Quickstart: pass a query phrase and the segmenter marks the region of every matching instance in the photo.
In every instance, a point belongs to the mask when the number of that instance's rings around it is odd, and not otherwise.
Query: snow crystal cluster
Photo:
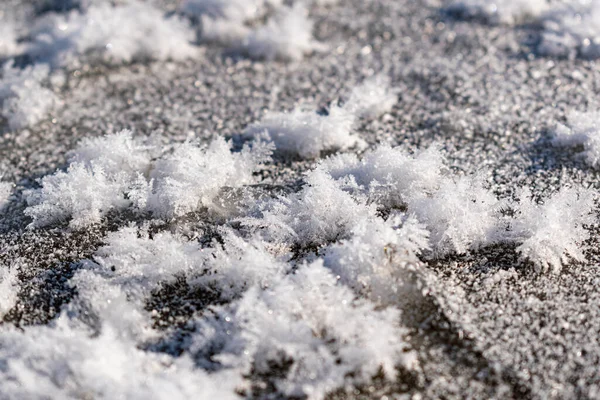
[[[217,199],[221,188],[241,186],[253,181],[252,173],[269,156],[271,149],[269,144],[257,140],[253,146],[246,145],[241,152],[231,153],[231,144],[220,137],[206,147],[189,141],[178,145],[169,153],[152,160],[153,146],[135,137],[127,130],[106,137],[84,140],[70,155],[68,169],[42,178],[39,189],[30,190],[25,193],[29,207],[24,212],[33,219],[32,226],[37,227],[55,223],[69,221],[70,227],[79,228],[96,223],[111,210],[119,211],[130,207],[141,212],[149,211],[160,217],[172,218],[203,207],[216,210],[224,204]]]
[[[254,59],[293,61],[300,60],[306,55],[324,48],[321,44],[314,40],[312,34],[313,23],[308,16],[308,11],[302,2],[298,2],[291,6],[283,5],[282,0],[254,0],[250,1],[232,0],[188,0],[183,3],[182,12],[200,19],[201,23],[201,40],[209,42],[219,42],[247,55]],[[267,21],[262,25],[251,24],[252,21],[268,16]]]
[[[290,112],[269,113],[260,121],[249,126],[243,134],[247,137],[255,137],[266,132],[268,136],[274,143],[278,152],[295,154],[302,158],[317,158],[323,151],[344,150],[354,147],[360,148],[365,146],[365,142],[352,132],[359,118],[373,119],[391,110],[397,99],[395,92],[390,87],[389,78],[379,75],[368,80],[361,85],[354,88],[348,101],[342,106],[332,104],[324,115],[308,110],[297,108]]]
[[[89,62],[98,62],[112,65],[147,60],[182,60],[193,56],[194,49],[191,43],[194,39],[193,31],[184,20],[174,17],[166,18],[161,11],[146,3],[135,1],[130,1],[123,5],[113,6],[108,3],[93,4],[83,12],[76,10],[71,11],[68,15],[54,14],[47,16],[36,22],[30,33],[32,39],[27,48],[28,54],[38,60],[47,62],[56,67],[76,67],[84,57]]]
[[[566,124],[557,124],[553,141],[554,146],[574,148],[579,151],[579,155],[587,165],[593,168],[600,167],[600,112],[590,112],[586,113],[578,112],[573,112],[568,115]]]
[[[20,69],[16,68],[9,62],[4,65],[0,81],[0,116],[5,119],[11,129],[17,129],[34,124],[44,119],[48,113],[52,111],[59,103],[58,97],[47,86],[49,71],[48,65],[38,64]]]

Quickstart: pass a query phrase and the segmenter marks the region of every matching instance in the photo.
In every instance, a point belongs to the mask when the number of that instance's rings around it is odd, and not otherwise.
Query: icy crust
[[[366,143],[352,131],[359,118],[374,119],[385,113],[390,111],[397,101],[396,93],[390,86],[390,79],[382,75],[378,75],[368,80],[353,89],[348,101],[342,106],[331,104],[325,115],[302,108],[297,108],[288,113],[284,112],[269,112],[262,120],[251,125],[244,132],[245,137],[255,137],[266,133],[273,142],[279,152],[296,155],[302,158],[317,158],[323,151],[344,150],[354,147],[363,148]]]
[[[38,20],[30,33],[32,39],[27,48],[27,53],[36,59],[47,62],[56,67],[76,67],[84,58],[89,62],[98,62],[113,65],[149,60],[181,60],[189,58],[195,54],[195,50],[191,43],[194,39],[194,32],[185,20],[175,17],[165,17],[163,12],[146,3],[131,0],[122,5],[114,6],[103,2],[91,5],[83,12],[75,10],[67,15],[53,14]]]
[[[119,211],[129,208],[139,212],[153,212],[157,217],[172,218],[203,207],[217,211],[228,205],[218,199],[220,190],[226,187],[238,187],[255,181],[252,174],[268,157],[271,151],[270,145],[259,140],[243,148],[241,152],[232,152],[230,143],[221,138],[217,138],[207,146],[189,142],[176,145],[173,151],[153,160],[151,152],[156,151],[151,145],[133,137],[131,131],[125,131],[97,139],[85,140],[70,155],[67,171],[59,171],[40,180],[40,188],[26,191],[25,196],[29,206],[24,213],[33,219],[31,227],[39,227],[55,223],[69,222],[70,227],[78,229],[99,222],[111,210]]]
[[[516,24],[539,17],[545,11],[549,9],[549,2],[546,0],[453,0],[445,9],[447,13],[456,17],[464,19],[474,19],[493,24]]]
[[[8,122],[9,129],[19,129],[27,126],[36,124],[45,118],[59,103],[59,98],[48,88],[49,66],[44,64],[38,64],[20,69],[13,66],[12,62],[7,62],[2,69],[2,74],[0,78],[0,116]]]

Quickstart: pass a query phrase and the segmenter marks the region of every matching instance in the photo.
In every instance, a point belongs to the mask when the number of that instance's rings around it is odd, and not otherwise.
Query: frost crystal
[[[2,79],[0,79],[0,103],[2,107],[0,111],[0,115],[7,120],[8,124],[11,129],[18,129],[35,124],[44,119],[49,112],[58,104],[58,99],[55,94],[44,85],[48,78],[49,70],[49,66],[42,64],[38,64],[21,69],[14,68],[11,62],[4,65],[3,70]]]
[[[96,333],[69,319],[64,314],[48,326],[30,326],[21,331],[14,329],[7,329],[0,332],[0,376],[3,395],[9,398],[79,398],[89,396],[100,399],[126,398],[131,399],[165,399],[202,397],[200,398],[236,399],[235,387],[240,381],[230,374],[214,374],[209,377],[206,373],[193,367],[192,363],[187,357],[174,358],[167,355],[139,350],[134,343],[121,336],[119,330],[107,324],[103,325],[101,331]]]
[[[349,100],[344,106],[332,105],[325,115],[298,108],[289,113],[269,113],[260,121],[249,126],[244,132],[245,136],[252,137],[266,133],[275,144],[278,151],[286,153],[296,154],[303,158],[317,158],[322,151],[345,150],[355,146],[364,148],[365,142],[353,134],[352,130],[358,118],[374,118],[387,111],[396,103],[397,99],[389,88],[389,80],[381,75],[368,80],[353,90]]]
[[[271,288],[264,290],[252,288],[238,301],[228,306],[215,308],[215,318],[201,320],[197,323],[199,332],[191,349],[201,356],[206,356],[211,349],[221,349],[213,358],[225,367],[239,369],[242,374],[247,375],[252,371],[258,375],[267,373],[273,368],[280,368],[285,378],[274,378],[277,389],[286,396],[308,396],[312,399],[322,399],[328,391],[341,387],[346,383],[367,382],[381,368],[388,377],[394,378],[396,365],[411,368],[413,361],[411,353],[406,353],[407,345],[402,339],[405,331],[399,325],[399,312],[394,309],[376,310],[373,304],[363,300],[357,300],[351,291],[337,283],[336,277],[318,262],[301,266],[296,273],[284,277]]]
[[[373,150],[368,152],[360,159],[354,155],[340,155],[327,159],[320,164],[320,168],[328,172],[335,179],[342,179],[351,177],[355,185],[346,187],[352,192],[358,192],[368,196],[371,201],[392,208],[403,208],[411,199],[423,197],[435,191],[441,182],[444,158],[436,146],[410,156],[399,148],[392,148],[386,145],[382,145]]]
[[[515,240],[520,244],[517,250],[524,258],[530,260],[537,266],[544,269],[551,268],[557,272],[570,258],[580,261],[584,259],[583,253],[580,247],[589,236],[589,232],[585,229],[584,225],[593,223],[594,219],[591,213],[594,207],[594,193],[589,190],[578,190],[571,188],[564,188],[540,204],[532,200],[530,193],[525,189],[519,196],[521,200],[518,209],[518,214],[512,224],[512,234]]]
[[[396,303],[402,295],[402,289],[405,279],[403,272],[408,263],[418,263],[417,255],[423,250],[429,247],[429,232],[412,216],[405,218],[397,214],[384,222],[380,219],[374,220],[363,220],[354,227],[350,238],[331,245],[326,250],[324,258],[324,264],[340,277],[341,282],[353,288],[355,292],[360,293],[379,303],[390,304]]]
[[[558,124],[556,128],[553,143],[558,146],[568,146],[572,147],[579,146],[583,146],[583,151],[581,155],[585,162],[593,168],[600,167],[600,112],[593,112],[587,113],[573,112],[568,115],[567,125]]]
[[[83,56],[90,62],[98,61],[113,65],[148,60],[180,60],[192,57],[195,49],[189,43],[194,40],[193,32],[184,21],[175,17],[165,18],[160,10],[139,1],[130,1],[121,6],[112,6],[107,3],[94,4],[83,13],[74,10],[66,16],[55,14],[41,20],[33,30],[33,40],[28,49],[29,54],[38,59],[46,60],[54,66],[65,66],[76,67]]]
[[[79,228],[99,222],[104,215],[111,210],[121,210],[131,206],[140,211],[152,211],[157,217],[170,218],[204,207],[217,211],[224,212],[227,205],[226,201],[217,201],[223,187],[237,187],[254,181],[252,173],[264,162],[269,159],[271,145],[259,140],[245,146],[241,152],[231,153],[231,144],[219,137],[206,148],[192,143],[179,144],[172,153],[151,162],[152,148],[139,139],[134,139],[128,130],[116,134],[94,139],[85,139],[70,155],[70,164],[66,172],[61,171],[41,179],[41,189],[25,191],[29,206],[24,213],[33,218],[32,228],[70,220],[70,227]]]
[[[154,182],[152,193],[148,202],[148,209],[158,216],[169,218],[182,215],[201,207],[206,207],[216,210],[224,206],[216,201],[222,187],[237,187],[254,182],[253,172],[264,162],[270,159],[271,147],[268,143],[258,141],[251,147],[246,145],[240,153],[231,153],[231,144],[219,137],[206,147],[202,147],[192,143],[185,143],[176,147],[173,153],[157,160],[151,172],[151,176]]]
[[[282,7],[265,25],[252,30],[249,34],[243,41],[243,46],[245,50],[251,58],[271,60],[278,59],[285,61],[297,61],[302,59],[304,55],[323,48],[323,46],[319,44],[313,39],[312,34],[313,23],[308,17],[308,12],[302,3],[297,3],[292,7]]]
[[[0,18],[0,59],[4,57],[8,57],[12,56],[17,53],[19,47],[17,43],[17,36],[15,24],[7,18]]]
[[[129,195],[135,196],[139,180],[145,181],[141,174],[148,168],[150,157],[146,148],[134,140],[128,130],[112,135],[97,139],[84,140],[71,155],[71,163],[66,172],[59,171],[52,175],[41,178],[41,189],[25,191],[25,195],[29,206],[24,213],[33,218],[32,227],[39,227],[58,222],[70,221],[69,225],[77,229],[99,222],[104,215],[111,210],[121,210],[132,204]]]
[[[433,195],[416,199],[409,203],[409,211],[415,213],[420,221],[426,224],[431,234],[430,240],[432,248],[437,255],[443,255],[452,252],[465,253],[468,249],[495,242],[501,204],[493,193],[484,188],[482,179],[475,177],[461,177],[455,180],[449,179],[444,181]]]

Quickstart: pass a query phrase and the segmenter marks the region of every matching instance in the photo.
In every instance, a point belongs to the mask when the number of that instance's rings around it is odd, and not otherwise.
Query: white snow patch
[[[227,373],[208,375],[203,371],[194,367],[192,361],[186,356],[175,358],[168,355],[140,350],[128,339],[123,337],[117,328],[104,324],[100,332],[93,332],[75,321],[70,321],[64,312],[58,319],[47,326],[30,326],[21,331],[12,328],[0,331],[0,377],[3,395],[9,398],[74,398],[91,397],[99,399],[156,399],[191,398],[238,399],[234,389],[240,380],[234,375]]]
[[[18,129],[33,125],[40,121],[59,104],[58,98],[51,90],[46,87],[49,73],[49,66],[42,64],[38,64],[20,69],[13,67],[12,63],[9,62],[4,65],[0,82],[0,103],[2,107],[0,111],[0,115],[7,120],[8,124],[11,129]]]
[[[214,211],[225,212],[228,205],[227,199],[218,199],[220,192],[224,187],[237,187],[254,182],[253,172],[264,162],[270,159],[271,145],[259,140],[245,146],[241,152],[231,153],[231,144],[219,137],[206,147],[189,142],[175,146],[173,152],[155,160],[151,160],[154,149],[141,140],[133,138],[130,131],[125,131],[100,138],[83,140],[78,147],[70,153],[70,164],[66,172],[60,171],[40,179],[41,188],[26,191],[25,196],[29,205],[24,214],[33,218],[32,227],[39,227],[59,222],[69,221],[70,227],[78,229],[98,222],[111,210],[122,210],[129,207],[139,211],[152,211],[157,217],[172,218],[205,206]]]
[[[12,192],[13,184],[8,182],[0,182],[0,211],[8,204]]]
[[[299,61],[306,55],[316,51],[320,51],[326,49],[323,45],[314,40],[312,35],[313,23],[308,16],[308,12],[303,3],[297,3],[292,7],[283,7],[264,25],[252,30],[243,40],[242,46],[251,58],[256,59],[292,61]]]
[[[354,88],[348,101],[342,106],[331,104],[325,116],[302,108],[297,108],[290,112],[269,112],[262,120],[251,125],[243,132],[246,137],[253,137],[266,133],[274,143],[278,151],[285,153],[297,154],[302,158],[316,158],[324,151],[339,150],[343,151],[353,147],[364,148],[365,142],[352,132],[358,118],[375,118],[381,114],[390,110],[397,100],[393,90],[389,88],[389,78],[379,75],[367,80],[361,85]]]
[[[295,273],[284,277],[270,288],[263,290],[255,287],[248,290],[240,300],[229,305],[215,308],[215,318],[206,317],[196,322],[199,330],[191,350],[205,357],[214,349],[221,349],[212,359],[225,367],[238,369],[244,376],[252,371],[258,374],[267,373],[274,367],[292,361],[284,378],[274,377],[276,387],[285,396],[307,396],[311,399],[321,399],[331,390],[343,388],[345,384],[369,382],[381,367],[387,377],[393,379],[396,374],[395,366],[411,368],[414,362],[414,354],[405,351],[409,348],[403,338],[406,331],[399,324],[400,312],[392,308],[377,310],[373,304],[365,300],[356,299],[351,291],[338,283],[336,277],[318,261],[309,265],[303,265]]]
[[[587,164],[593,168],[600,168],[600,112],[590,112],[586,113],[578,112],[573,112],[568,115],[566,125],[561,124],[557,124],[553,141],[553,145],[560,146],[571,147],[582,146],[583,150],[580,155]]]
[[[190,44],[194,39],[194,32],[185,21],[177,17],[166,18],[160,10],[148,4],[137,1],[130,1],[123,5],[115,6],[106,3],[92,4],[84,13],[73,11],[67,15],[53,14],[39,21],[32,31],[33,40],[28,47],[28,53],[36,58],[50,62],[55,67],[76,67],[84,60],[88,62],[100,62],[112,65],[148,60],[181,60],[193,57],[195,53],[194,47]]]

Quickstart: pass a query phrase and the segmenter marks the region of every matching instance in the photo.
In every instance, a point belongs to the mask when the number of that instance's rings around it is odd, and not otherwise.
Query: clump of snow
[[[15,306],[17,300],[17,296],[19,288],[18,283],[17,270],[15,267],[9,268],[1,264],[0,265],[0,319],[11,309]]]
[[[0,102],[2,106],[0,111],[0,115],[7,120],[8,124],[11,129],[18,129],[35,124],[45,118],[47,114],[57,106],[59,101],[57,97],[45,84],[48,79],[49,71],[49,66],[42,64],[38,64],[20,69],[13,67],[12,62],[7,62],[2,69],[2,77],[0,80]]]
[[[313,246],[338,240],[349,236],[353,227],[357,220],[367,219],[375,215],[375,208],[357,200],[340,188],[339,184],[326,173],[319,169],[308,174],[306,178],[306,184],[300,192],[264,204],[258,218],[245,219],[244,223],[249,226],[260,227],[264,228],[265,239],[277,243],[293,243],[302,247]]]
[[[549,56],[573,58],[577,56],[584,58],[593,59],[600,57],[600,30],[597,25],[600,20],[600,2],[596,0],[567,3],[555,7],[543,16],[543,30],[540,43],[537,48],[538,53]]]
[[[399,147],[393,148],[387,145],[380,145],[375,149],[367,152],[360,158],[352,154],[344,154],[329,158],[322,162],[319,167],[326,171],[335,179],[351,178],[354,185],[346,185],[347,189],[354,193],[361,193],[368,196],[369,200],[390,208],[403,208],[410,200],[423,197],[434,192],[443,180],[444,164],[444,157],[435,145],[427,149],[411,155],[405,152]]]
[[[95,333],[63,314],[48,326],[29,326],[22,331],[15,329],[7,329],[0,331],[0,377],[3,395],[9,398],[74,398],[91,397],[99,399],[146,399],[201,398],[236,399],[235,389],[240,380],[228,373],[208,375],[195,367],[188,357],[173,358],[169,355],[144,351],[137,348],[135,343],[122,336],[118,329],[107,324],[103,325],[101,331]]]
[[[69,225],[77,229],[99,222],[104,215],[111,210],[119,210],[130,206],[140,186],[147,185],[143,173],[149,168],[150,156],[148,148],[133,138],[130,131],[124,131],[97,139],[85,140],[71,153],[70,164],[66,172],[60,171],[40,179],[41,188],[24,192],[29,206],[24,213],[33,219],[31,227],[39,227],[58,222],[65,222],[70,220]]]
[[[363,142],[360,138],[352,133],[351,129],[354,123],[354,116],[342,108],[333,105],[329,111],[329,115],[320,115],[312,111],[305,111],[301,109],[296,109],[289,113],[269,113],[260,121],[249,126],[243,133],[250,138],[266,132],[274,143],[278,151],[286,153],[298,154],[301,158],[317,158],[323,150],[345,150],[354,146],[362,146]]]
[[[323,45],[314,40],[312,35],[313,23],[308,16],[308,12],[303,3],[297,3],[292,7],[283,7],[264,25],[252,30],[243,40],[242,45],[244,50],[251,58],[256,59],[295,61],[301,60],[307,54],[324,49]]]
[[[0,182],[0,212],[8,203],[12,192],[12,188],[13,186],[11,183],[7,182]]]
[[[288,113],[269,113],[260,121],[249,126],[244,132],[244,136],[253,137],[266,133],[280,152],[296,154],[303,158],[317,158],[323,150],[346,150],[352,147],[364,148],[365,142],[357,136],[353,134],[352,130],[358,118],[374,118],[385,112],[390,110],[397,100],[396,96],[389,87],[389,79],[380,75],[366,81],[361,85],[354,88],[348,102],[342,106],[331,105],[325,116],[302,108],[297,108]]]
[[[391,111],[392,107],[397,103],[397,95],[395,90],[391,89],[391,82],[389,76],[380,74],[368,79],[360,85],[355,87],[352,91],[350,97],[344,106],[344,108],[360,118],[370,119],[374,119],[387,112]]]
[[[112,65],[149,60],[182,60],[194,56],[194,47],[190,44],[194,39],[194,33],[187,23],[177,17],[166,18],[160,10],[148,4],[137,1],[130,1],[123,5],[113,6],[108,3],[93,4],[83,12],[74,10],[67,15],[53,14],[39,21],[32,31],[33,39],[28,48],[28,53],[35,58],[50,62],[54,66],[77,66],[83,57],[89,62],[101,62]]]
[[[584,241],[589,237],[589,233],[583,226],[593,224],[594,218],[591,214],[594,208],[595,195],[591,190],[568,188],[563,188],[540,204],[533,201],[528,190],[523,190],[520,194],[520,203],[517,208],[518,212],[512,224],[511,229],[514,240],[521,244],[516,248],[522,257],[529,260],[542,269],[550,268],[555,271],[560,270],[561,266],[568,262],[569,258],[580,261],[585,260],[581,247]]]
[[[235,187],[254,182],[253,172],[264,162],[270,160],[271,144],[259,140],[245,146],[241,152],[231,153],[231,144],[219,137],[206,147],[189,142],[176,146],[173,152],[152,161],[153,148],[140,139],[133,138],[129,130],[100,138],[83,140],[75,150],[70,153],[70,164],[66,172],[60,171],[40,179],[41,188],[24,192],[29,206],[24,213],[33,219],[32,228],[70,220],[69,225],[77,229],[99,222],[110,210],[120,210],[130,207],[137,210],[153,212],[157,217],[170,218],[182,215],[201,207],[223,211],[226,204],[218,201],[218,196],[224,187]]]
[[[150,174],[153,180],[152,192],[148,201],[148,209],[158,216],[169,218],[182,215],[201,207],[217,209],[223,206],[215,201],[223,187],[237,187],[254,182],[253,173],[265,162],[269,160],[272,149],[271,144],[260,140],[254,142],[252,146],[245,145],[242,151],[238,153],[231,153],[231,143],[219,137],[206,147],[189,142],[176,147],[173,153],[156,161]]]
[[[446,179],[432,195],[415,199],[409,202],[408,210],[416,214],[417,218],[426,225],[431,234],[430,239],[432,249],[436,255],[442,255],[453,252],[464,253],[469,249],[495,242],[499,239],[498,234],[498,226],[502,204],[492,192],[485,188],[483,178],[467,176],[454,179]]]
[[[197,322],[198,331],[191,349],[199,357],[206,357],[218,350],[211,358],[223,367],[236,369],[246,376],[252,373],[260,375],[269,373],[275,367],[279,372],[273,376],[275,386],[284,397],[307,397],[320,400],[331,390],[342,388],[348,383],[368,382],[381,368],[388,378],[394,379],[396,373],[395,366],[411,368],[414,362],[414,354],[405,351],[409,348],[403,338],[405,331],[399,324],[399,311],[392,308],[378,310],[368,301],[357,299],[349,289],[339,284],[333,274],[318,261],[309,265],[303,265],[295,273],[284,277],[272,287],[264,290],[255,287],[248,290],[240,300],[229,305],[216,308],[214,318],[205,318]]]
[[[182,7],[182,11],[187,14],[200,17],[201,25],[201,40],[208,42],[217,42],[231,47],[255,59],[290,61],[300,61],[305,55],[325,49],[323,45],[317,42],[312,35],[313,24],[303,3],[297,2],[292,6],[285,6],[281,0],[254,0],[250,1],[230,0],[187,0]],[[266,18],[266,23],[257,26],[254,21],[259,18]]]
[[[516,24],[539,16],[548,9],[549,5],[547,0],[453,0],[446,9],[447,12],[462,19],[478,19],[491,24]]]
[[[593,168],[600,167],[600,112],[590,112],[586,113],[578,112],[573,112],[568,115],[566,125],[561,124],[557,124],[553,144],[557,146],[575,147],[580,146],[583,150],[580,154],[584,161]]]
[[[429,232],[414,216],[392,215],[385,221],[380,219],[362,220],[354,226],[351,237],[333,244],[326,249],[323,263],[338,276],[341,282],[352,288],[355,292],[365,296],[376,302],[389,305],[397,303],[403,293],[402,288],[405,278],[402,270],[410,263],[418,263],[417,255],[429,248]]]

